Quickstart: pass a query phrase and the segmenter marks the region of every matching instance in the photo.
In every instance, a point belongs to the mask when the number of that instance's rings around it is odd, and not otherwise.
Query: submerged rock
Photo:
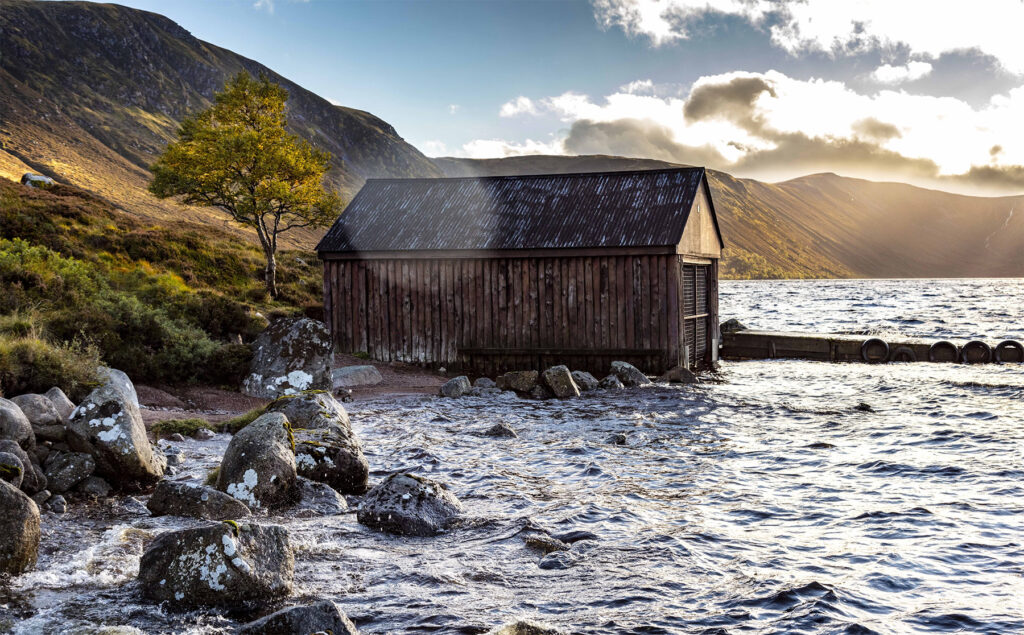
[[[456,398],[461,397],[469,393],[472,387],[467,376],[458,376],[448,381],[441,387],[439,392],[440,396],[451,398]]]
[[[503,390],[512,390],[521,393],[529,393],[537,385],[539,377],[538,371],[531,370],[529,371],[514,371],[508,372],[498,377],[497,382],[497,387]]]
[[[339,492],[349,494],[360,494],[366,492],[369,473],[369,464],[358,441],[351,432],[338,424],[323,428],[294,430],[295,448],[295,462],[298,474],[310,480],[325,483]]]
[[[650,384],[652,383],[650,379],[634,366],[626,362],[620,361],[613,361],[611,365],[611,373],[619,379],[624,386],[633,387]]]
[[[533,399],[542,400],[550,399],[554,397],[554,395],[545,385],[537,384],[529,391],[528,396]]]
[[[335,369],[331,372],[332,382],[332,388],[335,392],[342,389],[360,386],[366,386],[375,385],[380,383],[384,380],[376,367],[371,365],[354,365]]]
[[[299,477],[298,481],[299,501],[291,510],[297,517],[304,518],[337,515],[348,512],[348,505],[344,498],[334,489],[326,484]]]
[[[138,576],[144,596],[154,601],[186,606],[230,606],[273,599],[291,593],[294,574],[294,555],[285,529],[280,526],[225,522],[207,526],[164,533],[157,537],[141,557]]]
[[[361,502],[357,517],[358,522],[374,529],[400,535],[429,536],[440,532],[464,510],[459,500],[439,483],[423,477],[406,473],[391,475],[368,492]]]
[[[241,627],[238,631],[239,635],[278,635],[328,633],[332,635],[357,635],[358,631],[340,608],[333,601],[323,601],[314,604],[291,607],[276,612]]]
[[[580,391],[567,367],[563,365],[557,365],[545,370],[542,375],[545,384],[557,398],[570,398],[580,396]]]
[[[44,395],[32,394],[16,396],[10,400],[22,410],[29,422],[37,441],[49,440],[56,442],[64,442],[66,433],[64,423],[64,419],[51,400]]]
[[[252,513],[245,504],[225,493],[209,487],[164,480],[158,484],[147,504],[147,508],[155,516],[171,515],[211,520],[224,520],[248,517]]]
[[[331,344],[329,331],[324,323],[308,318],[284,318],[275,321],[258,336],[254,344],[254,355],[250,367],[250,373],[243,382],[241,391],[249,396],[272,399],[309,390],[329,390],[331,386]]]
[[[521,620],[499,627],[490,631],[484,635],[564,635],[563,631],[557,629],[546,625],[530,621],[522,620]]]
[[[22,449],[31,450],[35,442],[33,429],[28,419],[17,404],[0,396],[0,440],[5,439],[14,440]]]
[[[280,412],[265,413],[234,435],[225,451],[217,477],[216,488],[243,502],[251,509],[264,509],[288,504],[294,501],[297,474],[294,450],[294,440],[289,420]]]
[[[584,371],[572,371],[572,376],[579,389],[584,392],[596,390],[600,386],[598,381],[591,373]]]
[[[54,494],[61,494],[70,490],[78,484],[91,476],[95,472],[96,464],[91,455],[86,453],[72,452],[68,453],[60,453],[52,456],[46,465],[47,488]]]
[[[544,555],[556,551],[563,551],[569,549],[569,545],[553,537],[540,533],[532,533],[525,536],[524,540],[527,547],[541,551]]]
[[[40,536],[40,514],[35,502],[24,493],[7,482],[0,480],[0,556],[0,573],[17,575],[34,567],[37,561]]]
[[[293,429],[304,428],[325,428],[335,425],[340,425],[350,430],[350,417],[342,404],[330,393],[323,391],[308,391],[297,394],[279,398],[267,407],[266,412],[280,412],[287,417]]]
[[[166,462],[162,454],[154,450],[147,436],[134,388],[125,373],[106,368],[107,382],[89,394],[73,412],[67,427],[68,444],[73,450],[90,454],[95,461],[97,473],[107,478],[114,485],[122,488],[139,484],[144,485],[159,481],[166,468]]]
[[[482,433],[485,436],[497,438],[518,438],[518,434],[512,427],[505,423],[496,423]]]
[[[599,388],[606,390],[616,390],[623,389],[625,386],[616,375],[608,375],[599,382]]]
[[[569,551],[562,550],[549,552],[539,561],[538,565],[540,569],[549,570],[562,570],[570,568],[575,565],[579,559],[579,555]]]

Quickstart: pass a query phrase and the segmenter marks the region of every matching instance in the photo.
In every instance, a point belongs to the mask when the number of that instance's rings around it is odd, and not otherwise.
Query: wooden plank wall
[[[538,258],[325,260],[325,311],[337,351],[349,353],[366,352],[372,359],[412,363],[491,376],[513,369],[542,369],[559,362],[603,377],[613,360],[623,359],[654,375],[680,363],[681,332],[679,256],[653,255]]]

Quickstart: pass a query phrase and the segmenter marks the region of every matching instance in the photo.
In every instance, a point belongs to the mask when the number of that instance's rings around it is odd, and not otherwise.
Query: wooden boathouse
[[[675,366],[700,367],[718,359],[718,262],[723,244],[704,168],[662,170],[496,177],[368,180],[316,248],[324,266],[324,314],[338,352],[365,353],[375,360],[405,362],[491,376],[508,370],[543,369],[554,363],[605,375],[612,360],[626,360],[651,375]]]

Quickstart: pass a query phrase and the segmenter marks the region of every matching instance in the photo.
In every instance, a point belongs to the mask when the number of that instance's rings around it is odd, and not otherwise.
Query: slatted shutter
[[[683,264],[682,269],[684,337],[684,344],[687,348],[689,366],[694,367],[699,361],[704,359],[708,351],[708,336],[711,326],[709,287],[710,266]]]

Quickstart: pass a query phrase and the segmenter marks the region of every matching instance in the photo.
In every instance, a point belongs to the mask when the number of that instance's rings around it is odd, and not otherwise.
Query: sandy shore
[[[201,418],[216,423],[267,404],[267,400],[245,396],[238,391],[204,385],[168,386],[164,385],[136,385],[144,421],[148,427],[157,422],[170,419]],[[440,373],[399,362],[385,363],[365,360],[349,355],[335,355],[334,368],[356,365],[371,365],[377,368],[383,379],[382,383],[372,386],[356,387],[352,389],[353,399],[358,401],[390,395],[435,394],[448,377]]]

